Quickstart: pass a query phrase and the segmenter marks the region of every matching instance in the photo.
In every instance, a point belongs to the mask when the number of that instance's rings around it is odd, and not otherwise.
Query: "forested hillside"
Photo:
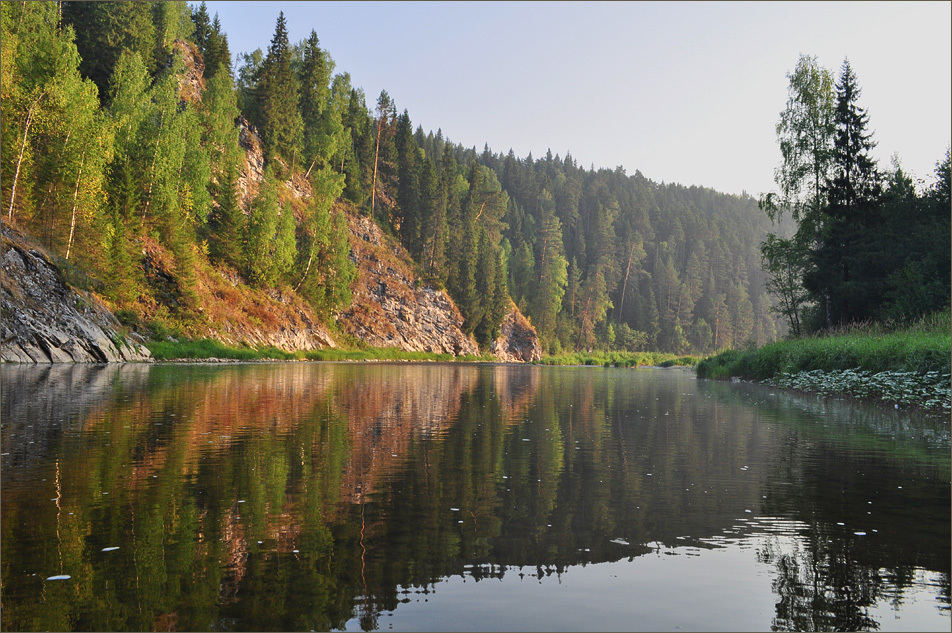
[[[154,316],[169,321],[197,318],[207,298],[196,292],[195,267],[209,265],[254,288],[299,295],[327,323],[349,305],[355,270],[348,244],[344,206],[369,217],[403,244],[426,281],[449,292],[464,318],[464,329],[485,349],[494,341],[512,300],[529,317],[548,353],[574,349],[654,350],[697,354],[771,340],[778,336],[759,248],[772,225],[753,197],[722,194],[704,187],[654,183],[639,172],[580,167],[571,156],[526,157],[462,147],[442,134],[417,129],[384,90],[369,106],[366,95],[320,46],[316,31],[299,43],[290,43],[283,14],[279,14],[269,49],[231,55],[227,35],[203,5],[191,7],[183,2],[2,2],[2,203],[4,221],[29,233],[59,259],[73,280],[93,290],[146,329]],[[261,180],[249,177],[249,156],[239,140],[240,129],[256,131],[263,153]],[[157,258],[165,257],[167,276],[155,275]]]

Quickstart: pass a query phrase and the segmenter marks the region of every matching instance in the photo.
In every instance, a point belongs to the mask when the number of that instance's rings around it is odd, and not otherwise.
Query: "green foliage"
[[[763,197],[760,207],[778,221],[786,214],[799,223],[793,238],[769,237],[769,224],[749,196],[727,196],[702,188],[654,184],[636,171],[581,169],[570,156],[518,157],[461,147],[437,133],[413,130],[408,111],[399,116],[389,93],[382,91],[372,112],[346,72],[334,76],[334,62],[314,33],[292,47],[282,13],[267,51],[243,54],[232,83],[227,38],[205,5],[115,3],[111,6],[64,3],[64,28],[60,31],[53,3],[2,4],[3,207],[26,224],[43,228],[50,248],[98,268],[112,298],[134,301],[144,288],[142,241],[154,240],[173,256],[174,282],[188,298],[196,252],[239,269],[256,286],[284,284],[300,293],[324,318],[349,301],[355,270],[349,259],[343,218],[332,210],[337,198],[350,200],[403,242],[429,282],[448,288],[464,316],[464,327],[485,345],[496,335],[510,297],[538,329],[544,350],[662,349],[672,353],[699,353],[770,341],[779,334],[770,309],[788,319],[795,334],[825,323],[827,313],[840,322],[866,318],[908,319],[948,304],[948,176],[928,192],[918,193],[898,166],[887,176],[882,196],[863,184],[878,180],[873,164],[849,173],[848,164],[862,165],[870,143],[854,77],[837,82],[810,57],[802,57],[790,78],[789,100],[777,128],[784,162],[777,174],[781,192]],[[243,158],[234,121],[243,115],[258,129],[271,173],[247,209],[238,201],[238,168]],[[178,90],[184,70],[181,59],[168,57],[171,39],[191,37],[205,61],[206,88],[200,101],[184,103]],[[283,181],[303,175],[311,182],[312,198],[283,202]],[[98,95],[80,71],[100,74]],[[899,244],[902,257],[889,256],[889,246]],[[72,24],[77,24],[77,46],[71,49]],[[106,111],[94,106],[97,95],[110,106]]]
[[[697,363],[697,358],[690,356],[680,356],[658,352],[639,352],[635,353],[621,352],[574,352],[545,356],[537,364],[567,366],[573,365],[636,368],[640,366],[653,367],[692,366]]]
[[[143,2],[63,2],[62,10],[64,22],[75,28],[77,48],[82,58],[80,69],[84,77],[91,79],[99,88],[100,97],[104,99],[108,94],[109,83],[119,59],[124,52],[138,54],[150,73],[157,71],[166,61],[166,55],[156,56],[156,30],[151,3]],[[54,3],[39,3],[54,7]]]
[[[721,378],[734,377],[764,379],[785,373],[819,370],[825,371],[859,369],[874,373],[886,371],[907,371],[925,373],[930,371],[949,372],[952,346],[949,329],[950,315],[944,312],[922,320],[915,325],[894,330],[874,325],[833,336],[815,337],[775,342],[756,349],[730,350],[701,361],[698,366],[698,376],[702,378]]]
[[[299,107],[299,83],[291,67],[292,52],[288,39],[286,21],[281,11],[276,22],[275,32],[263,61],[256,88],[257,106],[257,118],[253,121],[259,128],[267,158],[271,159],[276,155],[282,157],[293,167],[296,159],[302,148],[303,123]]]
[[[315,167],[327,169],[333,168],[337,163],[337,157],[343,157],[343,153],[349,139],[342,120],[343,108],[331,103],[331,77],[335,65],[329,54],[320,48],[317,34],[312,30],[307,40],[302,44],[303,54],[298,75],[298,81],[300,88],[300,108],[302,123],[303,147],[304,156],[309,172]]]
[[[285,279],[293,266],[297,252],[294,231],[294,220],[290,207],[282,208],[278,196],[278,183],[270,166],[266,171],[264,179],[260,185],[258,194],[252,203],[245,231],[244,244],[244,272],[251,283],[263,286],[273,286]]]
[[[231,56],[226,36],[221,30],[220,22],[217,13],[211,22],[204,1],[191,13],[192,29],[191,40],[195,43],[203,57],[204,65],[203,75],[208,82],[222,72],[230,77],[232,73],[231,62]]]
[[[300,224],[297,271],[302,271],[296,288],[323,317],[330,317],[334,310],[349,305],[351,300],[351,286],[356,276],[356,265],[350,260],[346,221],[343,215],[332,211],[333,202],[340,196],[344,185],[344,177],[322,168],[311,175],[312,195],[307,206],[304,221]]]
[[[834,87],[831,73],[817,66],[813,58],[802,56],[794,74],[790,76],[790,99],[777,128],[783,159],[775,177],[781,191],[763,196],[760,207],[775,221],[789,210],[797,226],[793,238],[782,238],[770,233],[760,247],[763,265],[770,276],[767,286],[780,302],[775,310],[786,318],[794,335],[872,319],[909,320],[951,304],[949,242],[951,238],[948,195],[939,205],[932,202],[942,199],[942,162],[937,167],[940,177],[933,189],[921,196],[896,161],[892,171],[883,175],[870,153],[875,146],[869,127],[868,113],[859,105],[860,89],[854,70],[845,61]]]

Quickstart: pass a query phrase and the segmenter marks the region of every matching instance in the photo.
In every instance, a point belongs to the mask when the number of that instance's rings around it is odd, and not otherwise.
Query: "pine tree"
[[[478,192],[481,186],[482,171],[474,160],[470,165],[468,179],[469,187],[465,197],[461,204],[457,220],[451,230],[457,238],[451,251],[449,264],[454,273],[450,278],[450,292],[457,304],[464,318],[464,330],[468,334],[472,334],[481,317],[479,289],[477,287],[477,268],[480,236],[477,230],[476,218],[478,213]]]
[[[104,99],[108,94],[109,82],[121,54],[125,51],[138,53],[150,73],[156,72],[167,59],[157,60],[155,54],[156,31],[154,23],[151,4],[146,2],[75,2],[67,1],[62,3],[63,22],[73,25],[76,35],[76,43],[81,59],[80,70],[83,76],[92,80],[98,86],[100,98]]]
[[[832,165],[833,175],[826,188],[829,203],[823,213],[822,242],[812,253],[813,269],[806,274],[804,284],[814,295],[834,298],[828,308],[831,321],[844,324],[871,317],[871,304],[876,302],[864,270],[863,249],[873,231],[877,229],[880,220],[878,200],[881,194],[881,178],[871,152],[875,146],[868,128],[868,113],[857,104],[861,92],[855,75],[848,61],[844,61],[836,87],[835,136]]]
[[[261,67],[260,79],[257,86],[258,118],[256,122],[260,131],[267,158],[282,157],[291,168],[299,157],[302,145],[303,124],[298,107],[298,81],[291,67],[292,52],[289,43],[285,17],[281,11],[277,20],[274,34]]]
[[[405,109],[403,113],[397,120],[395,134],[395,142],[397,154],[397,177],[398,181],[397,200],[397,208],[395,212],[395,220],[399,227],[399,234],[403,245],[415,259],[419,258],[421,249],[420,241],[421,210],[419,174],[420,151],[412,132],[412,125],[408,113]]]
[[[207,81],[215,77],[220,73],[224,73],[230,78],[233,74],[231,55],[226,34],[222,31],[219,18],[217,13],[214,18],[204,46],[200,48],[205,64],[203,76]]]
[[[530,303],[532,319],[542,340],[550,340],[555,332],[557,316],[560,310],[567,280],[567,272],[568,264],[565,258],[562,238],[561,223],[554,213],[554,202],[550,194],[544,189],[540,198],[541,220],[536,244],[537,252],[538,292]]]
[[[371,195],[371,218],[379,217],[389,221],[392,204],[392,193],[390,189],[393,173],[395,154],[392,140],[394,135],[396,114],[395,106],[386,90],[382,90],[378,98],[375,112],[374,131],[374,144],[372,177],[370,185]],[[380,206],[378,211],[378,201]]]
[[[420,196],[421,214],[420,241],[422,246],[421,261],[425,274],[439,283],[445,283],[445,265],[447,234],[446,203],[445,194],[442,189],[433,162],[427,158],[423,162],[420,172]]]

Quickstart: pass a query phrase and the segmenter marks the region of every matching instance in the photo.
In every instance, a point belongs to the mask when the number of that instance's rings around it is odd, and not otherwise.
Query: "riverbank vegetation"
[[[695,365],[698,359],[692,356],[679,356],[674,354],[657,352],[574,352],[551,356],[545,356],[537,363],[543,365],[576,366],[633,367],[645,366],[654,367],[691,366]]]
[[[699,361],[697,369],[699,377],[719,379],[734,377],[761,380],[779,375],[820,370],[824,371],[863,370],[875,373],[887,371],[913,372],[923,374],[930,372],[949,373],[952,342],[950,327],[952,316],[948,310],[921,319],[908,327],[893,327],[879,323],[854,326],[836,334],[824,334],[774,342],[759,348],[735,349]]]
[[[206,360],[249,361],[384,361],[431,362],[497,362],[493,356],[455,355],[424,352],[411,352],[393,348],[366,347],[357,349],[327,349],[290,352],[272,346],[252,347],[235,347],[210,339],[177,339],[168,336],[165,340],[148,341],[147,346],[156,361]],[[633,368],[648,366],[666,367],[679,366],[693,366],[697,361],[696,357],[653,352],[628,353],[624,352],[577,352],[555,356],[546,356],[536,363],[544,365],[624,367]]]
[[[911,325],[898,327],[880,323],[857,325],[835,334],[825,334],[775,342],[762,347],[732,350],[701,360],[697,366],[697,377],[715,379],[738,378],[763,381],[776,386],[826,394],[837,393],[882,400],[901,406],[914,406],[948,413],[952,408],[952,352],[951,313],[947,310],[923,318]]]
[[[777,299],[776,311],[788,321],[791,339],[753,348],[729,350],[698,364],[698,376],[712,378],[736,377],[763,380],[775,385],[825,393],[844,393],[946,411],[950,410],[949,380],[952,352],[950,307],[952,262],[950,220],[950,151],[937,165],[935,183],[927,188],[917,187],[895,159],[891,169],[882,171],[870,153],[875,145],[867,111],[859,105],[860,89],[854,69],[845,60],[836,79],[812,57],[802,55],[794,72],[789,75],[789,100],[776,129],[783,159],[775,175],[779,190],[762,196],[760,206],[780,226],[786,214],[796,226],[790,238],[770,233],[761,245],[762,264],[770,276],[768,286]]]
[[[414,352],[393,348],[340,349],[330,348],[315,350],[289,352],[272,346],[264,346],[256,348],[230,346],[211,339],[173,339],[175,340],[151,341],[146,344],[156,361],[195,360],[264,361],[364,361],[467,362],[483,362],[495,360],[489,356],[483,356],[442,354],[425,352]]]
[[[952,254],[950,149],[936,165],[935,182],[927,188],[913,182],[894,155],[891,167],[883,170],[872,155],[875,143],[867,109],[860,105],[861,88],[855,71],[845,59],[837,77],[804,54],[789,78],[788,101],[776,127],[782,158],[775,177],[779,190],[762,195],[760,205],[782,233],[791,228],[780,223],[788,215],[796,227],[791,237],[770,233],[760,247],[764,267],[770,275],[768,285],[778,300],[777,312],[787,320],[794,337],[870,321],[907,322],[949,307],[952,294]]]

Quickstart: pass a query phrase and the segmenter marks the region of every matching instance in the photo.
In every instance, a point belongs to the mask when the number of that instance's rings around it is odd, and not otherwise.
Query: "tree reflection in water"
[[[890,603],[900,613],[907,590],[928,587],[947,615],[949,602],[949,433],[942,423],[853,405],[782,396],[751,386],[697,382],[689,372],[517,366],[366,364],[263,364],[5,368],[2,375],[2,523],[3,627],[9,630],[295,630],[344,628],[351,620],[366,631],[380,627],[380,618],[450,577],[502,580],[514,574],[561,578],[583,564],[633,560],[660,547],[704,549],[755,545],[756,558],[768,568],[777,607],[771,626],[778,630],[867,630],[880,628],[871,607]],[[725,583],[753,582],[757,579],[724,578]],[[592,626],[598,628],[598,605],[593,605]],[[44,580],[63,572],[71,581]]]

